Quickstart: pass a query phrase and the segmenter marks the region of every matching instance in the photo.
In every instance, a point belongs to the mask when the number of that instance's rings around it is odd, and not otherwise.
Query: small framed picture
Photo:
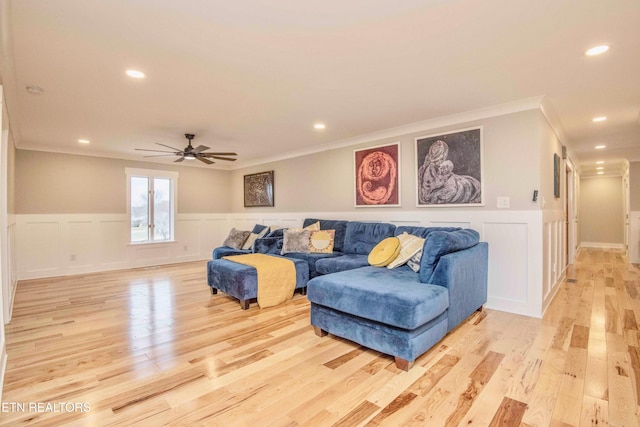
[[[244,207],[274,207],[274,171],[266,171],[266,172],[244,175]]]

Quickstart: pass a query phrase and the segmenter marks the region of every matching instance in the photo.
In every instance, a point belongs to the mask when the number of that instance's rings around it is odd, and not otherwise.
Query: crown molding
[[[279,155],[245,162],[239,162],[231,166],[230,170],[235,170],[284,160],[357,145],[384,139],[389,139],[408,134],[428,131],[432,129],[440,128],[462,123],[469,122],[525,111],[540,109],[544,95],[469,111],[412,123],[367,134],[341,140],[328,144],[319,145],[310,149],[293,151]]]

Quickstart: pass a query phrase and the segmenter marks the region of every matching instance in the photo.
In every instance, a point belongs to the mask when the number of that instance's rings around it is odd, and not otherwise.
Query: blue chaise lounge
[[[426,238],[423,247],[419,273],[405,265],[392,269],[384,267],[364,267],[340,271],[318,276],[310,280],[307,287],[307,297],[311,303],[311,322],[318,336],[324,336],[330,333],[358,343],[366,347],[394,356],[399,369],[409,370],[416,358],[428,350],[458,325],[487,302],[488,244],[480,242],[478,232],[468,229],[405,227],[397,227],[396,236],[404,232]],[[330,269],[329,262],[339,263],[339,257],[322,260],[323,268]]]

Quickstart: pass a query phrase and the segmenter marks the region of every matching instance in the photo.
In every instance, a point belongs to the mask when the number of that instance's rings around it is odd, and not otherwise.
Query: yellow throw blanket
[[[222,258],[235,262],[256,268],[257,272],[257,302],[260,307],[264,308],[277,305],[292,298],[296,284],[296,272],[294,262],[288,259],[261,254],[246,254],[242,255],[227,256]]]

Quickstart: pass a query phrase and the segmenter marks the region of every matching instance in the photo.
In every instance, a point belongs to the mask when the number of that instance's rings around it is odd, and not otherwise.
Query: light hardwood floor
[[[333,336],[318,338],[309,324],[309,304],[302,294],[281,306],[261,310],[254,304],[244,312],[234,300],[222,294],[211,296],[206,285],[205,263],[201,262],[146,269],[22,282],[18,286],[12,323],[7,327],[8,359],[0,424],[103,426],[107,425],[318,426],[456,426],[637,426],[640,397],[640,356],[638,324],[640,313],[640,274],[620,253],[612,250],[585,249],[567,273],[567,278],[543,320],[489,310],[474,315],[418,360],[408,373],[396,369],[392,358]],[[42,413],[27,405],[41,402]],[[67,413],[75,404],[86,410]]]

